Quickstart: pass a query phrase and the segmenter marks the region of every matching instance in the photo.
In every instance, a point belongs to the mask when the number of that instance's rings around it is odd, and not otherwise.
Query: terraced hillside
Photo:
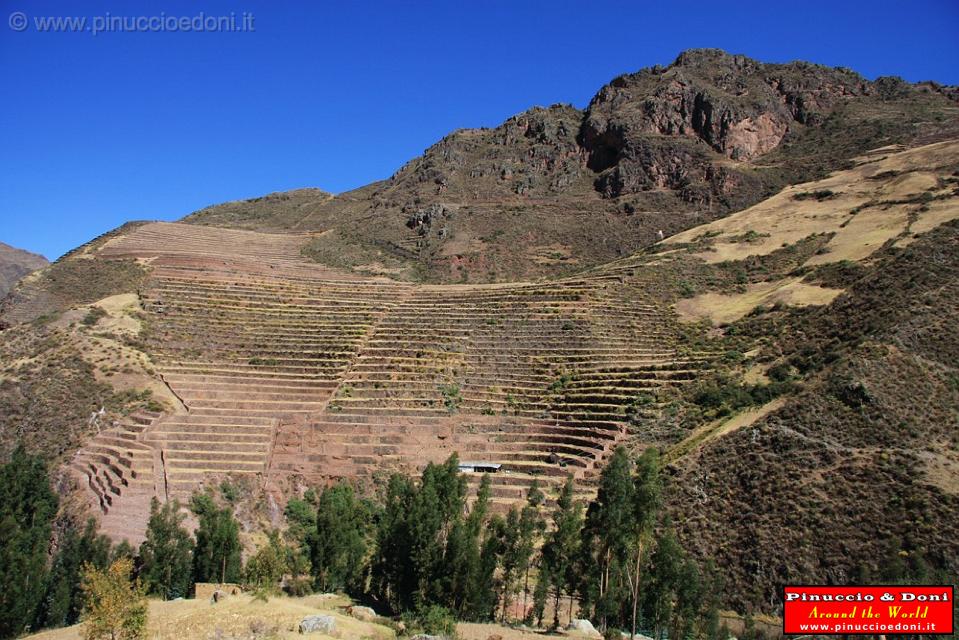
[[[493,469],[494,499],[502,509],[536,480],[550,493],[571,472],[583,498],[613,446],[660,447],[668,466],[664,499],[683,545],[697,560],[723,566],[725,604],[739,611],[776,611],[783,582],[922,581],[959,575],[959,387],[956,286],[959,281],[959,109],[949,88],[884,79],[869,82],[847,71],[797,63],[770,66],[708,49],[681,55],[674,64],[618,78],[602,89],[585,112],[564,106],[532,110],[489,130],[455,132],[381,183],[337,196],[311,189],[211,207],[176,223],[131,223],[92,241],[24,280],[0,303],[0,448],[23,441],[68,471],[56,484],[64,494],[78,487],[112,537],[140,541],[152,498],[184,498],[200,487],[242,482],[259,511],[243,522],[251,530],[280,525],[282,500],[316,484],[349,476],[374,489],[387,470],[411,471],[454,452],[471,469]]]
[[[140,293],[149,329],[147,348],[159,374],[182,404],[181,410],[161,416],[147,415],[97,435],[78,455],[74,468],[84,474],[110,534],[137,539],[136,522],[145,523],[150,497],[185,498],[202,484],[229,474],[253,475],[278,491],[344,477],[369,477],[383,470],[412,470],[457,451],[463,460],[501,466],[494,476],[494,496],[505,503],[516,499],[534,479],[546,486],[556,485],[573,472],[585,489],[611,447],[628,436],[629,411],[637,394],[688,382],[709,362],[709,353],[678,353],[669,312],[636,292],[638,282],[613,269],[553,282],[465,286],[414,285],[339,273],[303,260],[297,251],[305,238],[155,222],[108,240],[98,251],[99,258],[141,261],[151,272]]]

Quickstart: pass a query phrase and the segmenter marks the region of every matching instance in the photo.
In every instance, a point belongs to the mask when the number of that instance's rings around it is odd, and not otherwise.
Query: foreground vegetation
[[[572,477],[567,481],[553,508],[547,508],[544,494],[534,485],[524,501],[503,515],[490,513],[490,482],[486,476],[475,499],[468,502],[466,484],[455,455],[442,464],[430,464],[419,479],[393,475],[382,501],[360,496],[349,483],[338,484],[290,501],[286,509],[288,529],[270,533],[269,540],[243,562],[238,523],[230,506],[220,506],[212,493],[196,493],[188,506],[200,523],[193,535],[184,527],[185,512],[178,503],[154,503],[145,541],[137,551],[125,543],[112,546],[90,519],[79,535],[70,525],[54,532],[58,505],[42,461],[20,448],[0,471],[0,575],[9,586],[1,595],[0,635],[10,638],[29,630],[69,625],[87,619],[86,637],[141,638],[146,622],[145,594],[167,599],[191,596],[196,582],[241,583],[263,600],[284,591],[293,595],[340,590],[403,621],[406,630],[455,635],[455,620],[515,622],[559,627],[560,614],[592,618],[602,630],[644,628],[659,636],[724,637],[718,626],[717,573],[713,568],[704,571],[687,558],[660,509],[662,488],[658,454],[652,448],[633,461],[624,449],[617,450],[602,476],[597,499],[586,508],[575,500]],[[47,560],[51,539],[57,552]]]
[[[429,464],[418,479],[394,474],[381,497],[364,497],[345,481],[288,501],[285,531],[276,530],[244,561],[230,483],[224,483],[218,492],[195,493],[188,506],[154,501],[145,540],[137,551],[125,543],[113,546],[90,519],[81,530],[58,519],[58,503],[42,460],[19,447],[0,473],[0,577],[8,587],[0,593],[0,636],[8,637],[43,628],[67,626],[85,620],[84,639],[147,637],[147,595],[169,600],[193,596],[196,583],[241,583],[262,602],[282,593],[301,597],[312,592],[342,592],[390,617],[397,629],[455,637],[457,621],[519,623],[556,630],[562,619],[587,618],[609,637],[640,631],[655,638],[672,637],[715,639],[731,637],[718,616],[723,577],[711,561],[701,565],[685,553],[665,512],[660,457],[654,448],[633,459],[623,447],[616,450],[602,473],[595,501],[585,505],[576,500],[571,476],[551,507],[536,485],[504,515],[490,513],[490,478],[485,475],[475,499],[470,500],[455,454],[442,464]],[[862,581],[911,582],[932,576],[907,556],[878,576],[858,575]],[[748,615],[742,637],[758,638],[761,634]],[[192,534],[184,524],[189,509],[199,524]]]

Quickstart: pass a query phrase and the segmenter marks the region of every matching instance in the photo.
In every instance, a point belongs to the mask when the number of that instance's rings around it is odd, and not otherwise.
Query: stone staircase
[[[89,492],[99,512],[101,531],[118,542],[124,539],[137,546],[144,540],[144,526],[149,517],[150,503],[153,497],[165,498],[162,468],[158,468],[154,448],[143,440],[144,433],[161,417],[158,413],[138,412],[112,427],[102,430],[78,452],[69,467]]]

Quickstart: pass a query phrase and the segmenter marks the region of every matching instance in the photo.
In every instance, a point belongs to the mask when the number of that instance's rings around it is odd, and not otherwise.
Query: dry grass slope
[[[357,620],[347,615],[343,610],[349,603],[344,597],[312,596],[298,598],[274,597],[264,602],[247,595],[229,596],[215,605],[206,600],[150,601],[146,636],[152,640],[201,640],[209,638],[239,639],[290,639],[303,637],[297,631],[299,622],[309,615],[329,615],[335,618],[336,634],[311,633],[310,638],[323,639],[368,638],[372,640],[391,640],[396,637],[394,632],[386,626]],[[83,637],[83,624],[26,636],[32,640],[78,640]]]

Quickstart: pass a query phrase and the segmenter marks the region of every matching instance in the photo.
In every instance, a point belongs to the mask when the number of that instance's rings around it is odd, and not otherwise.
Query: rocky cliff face
[[[869,81],[850,70],[805,63],[767,64],[714,49],[684,51],[670,66],[650,68],[616,78],[597,92],[584,112],[566,104],[528,110],[491,129],[459,130],[440,140],[385,181],[337,197],[294,191],[286,202],[276,193],[268,203],[241,203],[243,227],[327,231],[306,250],[318,260],[342,267],[385,267],[393,276],[442,281],[490,281],[562,274],[624,255],[656,241],[661,230],[667,235],[748,206],[789,184],[819,178],[866,150],[892,144],[928,142],[959,135],[959,110],[954,89],[929,82],[913,85],[892,77]],[[187,221],[210,224],[232,224],[223,211],[238,208],[232,204],[197,212]]]
[[[803,63],[763,64],[742,56],[709,49],[684,52],[669,68],[655,67],[619,77],[602,89],[590,103],[583,129],[584,142],[601,155],[609,145],[615,148],[648,135],[685,136],[702,141],[718,153],[735,160],[750,160],[777,147],[794,124],[813,125],[820,123],[840,100],[871,94],[871,83],[853,72]]]
[[[535,108],[511,118],[495,129],[465,130],[456,131],[428,149],[423,155],[407,164],[392,177],[388,186],[379,195],[385,198],[401,193],[420,197],[460,191],[471,192],[477,196],[545,195],[564,191],[584,174],[585,168],[585,153],[576,140],[584,113],[568,105],[555,105],[548,108]]]
[[[791,129],[820,124],[839,101],[869,94],[871,84],[853,72],[800,63],[768,65],[717,50],[695,50],[682,53],[670,67],[654,67],[614,79],[597,93],[587,109],[580,138],[589,159],[589,167],[600,174],[595,186],[608,198],[651,189],[682,190],[685,199],[695,202],[708,202],[711,196],[726,196],[743,186],[743,179],[717,156],[746,163],[777,148]]]
[[[459,188],[475,193],[535,196],[562,193],[590,172],[596,190],[607,199],[650,189],[683,191],[687,200],[702,202],[695,194],[702,189],[715,194],[729,193],[742,183],[730,179],[730,169],[721,166],[722,157],[746,163],[778,147],[792,127],[820,125],[839,101],[877,93],[872,84],[853,72],[802,63],[768,65],[718,50],[693,50],[682,54],[669,67],[654,67],[614,79],[597,93],[584,113],[566,104],[529,110],[490,130],[462,130],[449,135],[395,174],[381,195],[387,196],[414,186],[418,196],[441,194]],[[481,190],[481,182],[491,179],[492,183]]]
[[[0,243],[0,299],[10,291],[14,284],[24,276],[47,265],[48,261],[42,256],[35,254]]]

